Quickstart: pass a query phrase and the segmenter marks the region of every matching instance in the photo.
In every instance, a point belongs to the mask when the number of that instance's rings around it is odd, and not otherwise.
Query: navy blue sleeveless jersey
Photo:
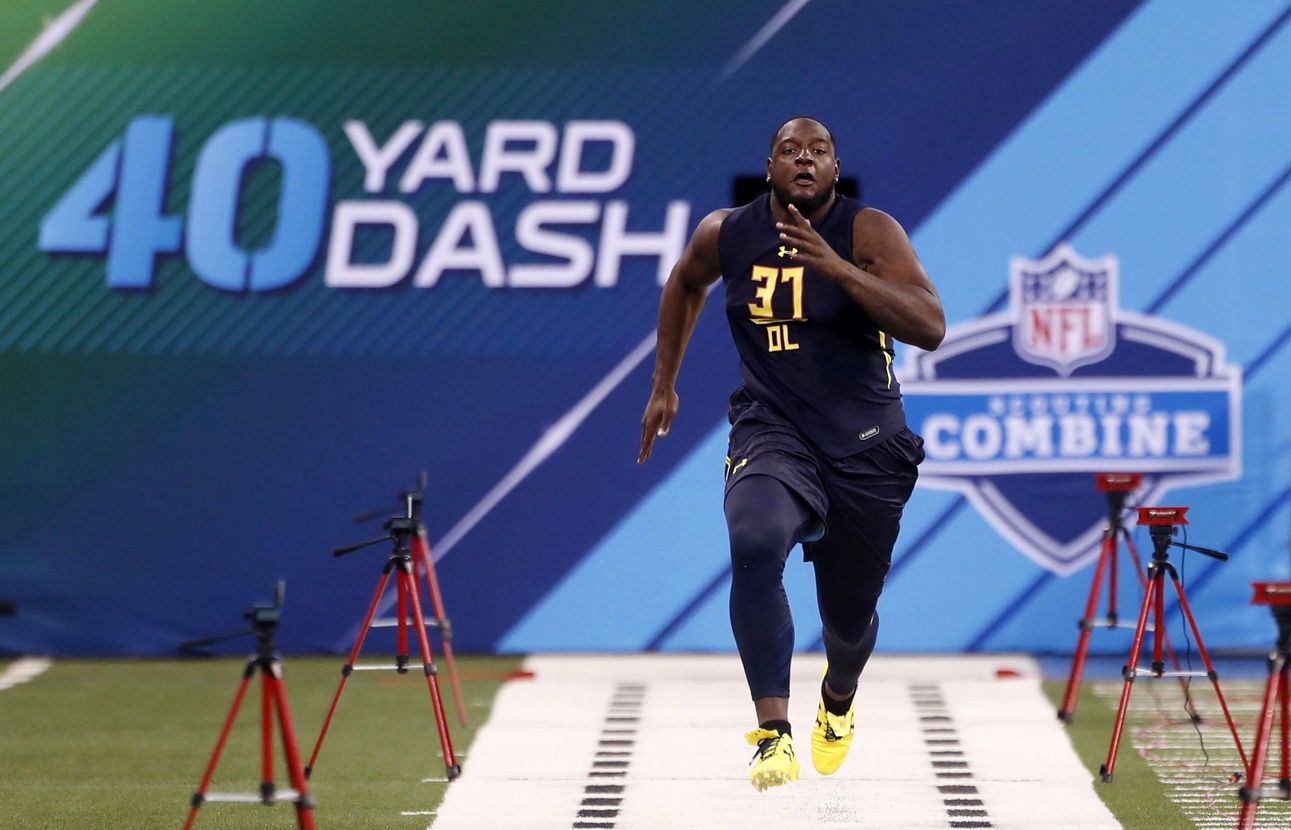
[[[778,235],[768,194],[728,214],[719,229],[719,253],[727,316],[738,353],[744,385],[732,395],[731,422],[758,403],[792,424],[808,440],[829,457],[840,458],[860,453],[895,435],[905,424],[899,386],[892,370],[893,342],[842,288],[812,268],[794,261]],[[839,196],[815,229],[844,260],[853,262],[853,220],[863,206],[859,201]]]

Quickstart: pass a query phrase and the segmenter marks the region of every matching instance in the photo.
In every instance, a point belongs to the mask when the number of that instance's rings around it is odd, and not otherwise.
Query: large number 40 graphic
[[[330,183],[330,153],[322,135],[311,125],[288,118],[247,118],[224,125],[206,141],[196,162],[186,226],[180,217],[166,215],[164,210],[174,133],[171,117],[142,115],[129,123],[124,138],[110,144],[49,211],[40,227],[39,248],[50,253],[107,254],[107,284],[113,288],[152,288],[157,256],[183,251],[193,271],[204,283],[232,291],[261,291],[284,287],[303,274],[315,257],[323,234]],[[247,166],[264,158],[279,162],[282,170],[276,227],[267,246],[252,252],[241,249],[235,237],[242,183]]]

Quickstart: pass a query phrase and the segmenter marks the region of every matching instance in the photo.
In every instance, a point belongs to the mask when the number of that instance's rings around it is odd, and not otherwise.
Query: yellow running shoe
[[[824,692],[822,687],[816,720],[811,737],[811,744],[813,764],[818,772],[826,775],[834,773],[840,768],[848,753],[854,736],[855,724],[855,697],[845,715],[836,715],[827,711],[824,704]]]
[[[799,778],[800,764],[795,751],[791,735],[760,728],[746,734],[746,741],[758,748],[752,760],[750,777],[753,785],[758,791],[763,791],[771,787],[780,785]]]

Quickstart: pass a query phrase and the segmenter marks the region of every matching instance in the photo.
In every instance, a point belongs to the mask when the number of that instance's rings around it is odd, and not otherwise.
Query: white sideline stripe
[[[42,657],[25,657],[17,660],[0,673],[0,691],[31,680],[52,666],[52,660]]]
[[[799,781],[759,794],[749,784],[746,765],[753,751],[743,741],[753,713],[736,655],[537,655],[525,661],[534,678],[506,683],[472,746],[472,760],[449,786],[431,830],[566,830],[576,822],[590,783],[624,785],[613,821],[616,830],[745,830],[756,827],[869,828],[947,828],[952,820],[938,785],[972,784],[994,830],[1115,830],[1120,826],[1098,797],[1091,776],[1075,756],[1065,731],[1039,687],[1039,671],[1030,657],[1010,655],[874,656],[862,680],[855,747],[843,768],[828,778],[815,772],[808,757],[820,675],[820,657],[796,658],[790,712],[803,765]],[[951,718],[972,779],[937,779],[910,684],[934,683]],[[607,727],[629,730],[609,737],[629,741],[626,776],[610,779],[588,777]],[[624,684],[641,684],[639,721],[625,725],[606,721],[612,699]],[[1016,677],[996,677],[1003,668]]]
[[[80,0],[52,21],[18,58],[0,77],[0,91],[2,91],[23,72],[45,56],[67,38],[99,0]]]
[[[790,0],[736,55],[721,72],[716,83],[721,84],[727,80],[756,54],[781,29],[807,4],[810,0]]]

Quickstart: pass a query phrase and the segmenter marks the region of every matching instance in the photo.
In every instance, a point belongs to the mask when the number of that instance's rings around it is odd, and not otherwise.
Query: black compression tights
[[[794,627],[781,576],[790,550],[816,528],[816,515],[798,496],[778,480],[764,475],[750,475],[734,485],[726,497],[725,510],[731,546],[732,576],[730,611],[733,632],[753,699],[789,696],[789,671],[794,642]],[[878,622],[874,612],[878,591],[861,591],[852,568],[839,569],[816,564],[818,602],[822,618],[831,689],[844,693],[851,690],[874,646]]]

